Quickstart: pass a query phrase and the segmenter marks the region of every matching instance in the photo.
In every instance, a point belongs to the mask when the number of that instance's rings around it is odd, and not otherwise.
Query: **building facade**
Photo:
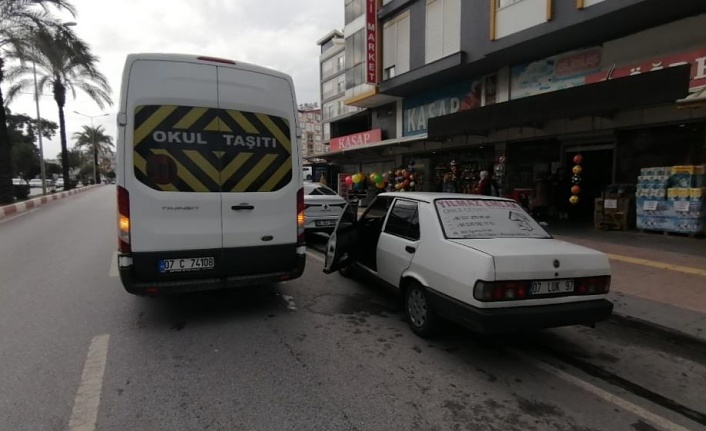
[[[570,175],[575,154],[583,154],[583,213],[591,213],[593,196],[610,183],[635,183],[641,167],[700,164],[706,161],[706,114],[703,91],[706,84],[706,31],[706,2],[645,0],[499,0],[477,1],[447,0],[346,0],[346,56],[353,55],[345,104],[364,109],[347,121],[331,123],[331,147],[325,158],[341,167],[341,172],[385,172],[414,163],[419,174],[418,189],[435,191],[443,177],[453,166],[460,192],[472,192],[480,170],[499,171],[506,195],[533,188],[537,180]],[[361,31],[366,35],[360,64],[356,34]],[[356,65],[372,74],[361,78]]]
[[[300,131],[300,145],[302,153],[302,157],[313,157],[317,155],[323,154],[325,150],[322,139],[322,113],[317,104],[303,104],[299,106],[298,115],[298,119]]]

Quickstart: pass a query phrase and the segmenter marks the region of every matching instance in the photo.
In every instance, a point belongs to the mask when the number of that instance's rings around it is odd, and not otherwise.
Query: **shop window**
[[[409,71],[410,65],[410,16],[409,12],[405,12],[384,25],[384,34],[383,39],[384,43],[383,54],[383,67],[386,73],[385,79],[389,79],[396,74],[401,74]],[[393,76],[390,76],[389,69],[393,69]]]
[[[427,0],[426,19],[426,25],[425,56],[427,64],[435,61],[452,54],[460,51],[461,21],[461,0]]]

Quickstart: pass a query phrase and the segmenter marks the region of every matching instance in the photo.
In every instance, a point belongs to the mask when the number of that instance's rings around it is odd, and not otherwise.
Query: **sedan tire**
[[[413,282],[406,291],[405,296],[405,312],[408,323],[412,331],[417,335],[423,338],[428,338],[433,336],[438,333],[441,324],[441,320],[432,307],[427,290],[417,282]]]

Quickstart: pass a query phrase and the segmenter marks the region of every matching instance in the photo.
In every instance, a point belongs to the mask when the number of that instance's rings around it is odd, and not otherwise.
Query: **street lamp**
[[[35,99],[37,123],[37,128],[40,157],[40,175],[42,183],[42,194],[46,196],[46,170],[44,158],[43,145],[42,128],[39,103],[39,99],[38,84],[36,66],[36,58],[32,58],[33,68],[33,73],[35,93]],[[62,26],[67,27],[75,26],[77,22],[67,22],[62,24]],[[34,42],[32,45],[32,49],[35,57],[36,57],[36,36]],[[33,36],[35,36],[34,29],[33,30]]]
[[[94,116],[90,116],[77,111],[73,111],[74,113],[88,118],[91,120],[92,137],[93,143],[92,141],[93,146],[94,158],[94,178],[95,184],[98,184],[97,161],[97,147],[95,139],[95,132],[93,122],[94,119],[104,117],[110,115],[109,113],[102,114]]]

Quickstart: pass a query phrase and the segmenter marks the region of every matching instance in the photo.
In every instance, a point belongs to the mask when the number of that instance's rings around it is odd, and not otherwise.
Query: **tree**
[[[103,126],[92,127],[83,125],[83,131],[74,133],[73,138],[76,148],[87,149],[93,159],[94,166],[96,166],[97,178],[94,178],[96,184],[100,182],[100,166],[98,162],[99,157],[102,158],[113,154],[113,149],[114,146],[112,137],[106,134]]]
[[[70,91],[75,99],[77,90],[81,90],[97,103],[100,108],[113,104],[110,95],[111,90],[107,79],[97,68],[98,58],[92,54],[89,46],[75,35],[69,28],[58,29],[40,29],[35,31],[33,39],[34,49],[28,53],[20,64],[9,69],[6,74],[9,81],[16,81],[8,92],[7,99],[11,100],[23,90],[31,88],[34,84],[32,63],[37,66],[39,93],[51,90],[59,111],[59,123],[61,143],[63,175],[65,184],[69,184],[68,154],[64,108],[66,104],[67,91]]]
[[[12,162],[13,168],[11,172],[12,177],[20,176],[26,180],[33,178],[40,172],[40,158],[39,151],[35,143],[37,139],[36,133],[37,129],[37,120],[23,114],[13,115],[8,109],[7,114],[7,122],[9,141],[11,146]],[[42,128],[42,136],[46,139],[52,139],[58,128],[58,124],[41,118]]]
[[[66,11],[75,16],[76,11],[68,0],[0,0],[0,86],[6,78],[4,71],[5,61],[8,56],[15,58],[23,58],[26,53],[31,36],[36,29],[41,28],[57,27],[60,23],[52,13],[52,10]],[[0,89],[0,205],[14,202],[12,186],[12,168],[11,145],[5,107],[5,100],[1,86]]]

